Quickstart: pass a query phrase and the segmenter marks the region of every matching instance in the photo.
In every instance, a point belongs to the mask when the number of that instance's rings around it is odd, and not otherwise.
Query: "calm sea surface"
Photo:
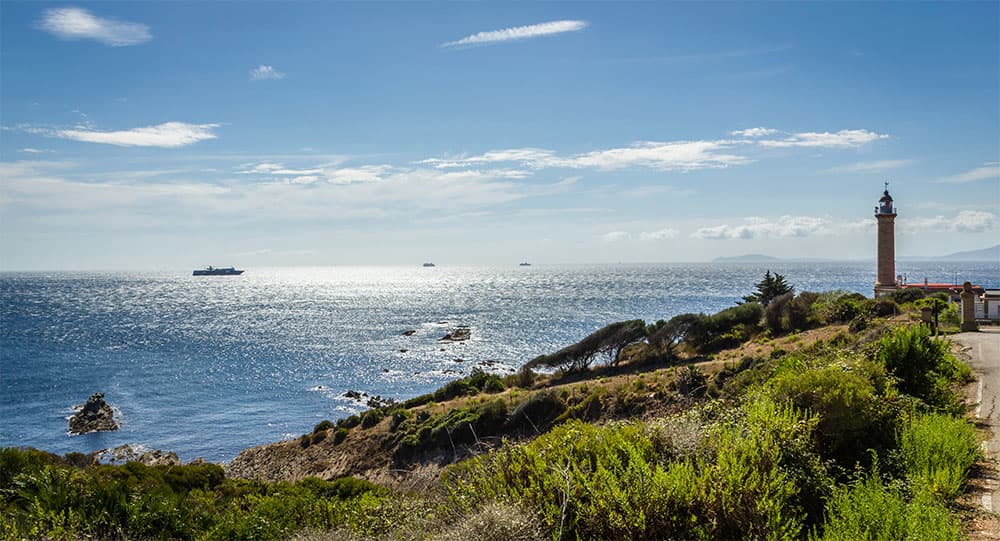
[[[60,453],[93,451],[127,443],[177,452],[184,461],[198,457],[226,462],[246,447],[305,434],[321,419],[335,419],[360,410],[361,405],[341,396],[350,389],[401,399],[427,392],[489,360],[499,372],[513,370],[536,355],[556,350],[611,322],[637,318],[653,321],[686,312],[716,312],[753,290],[766,268],[758,264],[635,265],[396,268],[374,267],[250,269],[240,277],[193,277],[185,273],[0,273],[0,446],[32,446]],[[870,295],[875,269],[866,263],[784,263],[765,266],[784,275],[799,290],[843,289]],[[897,272],[909,274],[910,282],[968,280],[1000,288],[1000,266],[995,262],[957,264],[900,262]],[[94,391],[103,391],[109,403],[120,411],[121,431],[77,436],[67,435],[67,416]],[[469,342],[444,344],[437,340],[458,324],[472,327]]]

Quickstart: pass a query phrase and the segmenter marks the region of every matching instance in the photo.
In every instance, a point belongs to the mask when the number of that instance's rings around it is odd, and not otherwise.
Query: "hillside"
[[[872,300],[846,292],[806,293],[762,297],[767,304],[745,303],[714,314],[685,314],[648,324],[639,319],[611,324],[558,351],[530,360],[520,373],[503,377],[479,371],[429,394],[375,408],[350,418],[320,422],[309,435],[244,451],[224,470],[213,464],[177,466],[99,466],[83,455],[59,457],[36,451],[0,449],[0,529],[11,538],[330,539],[737,539],[840,540],[866,538],[959,540],[971,514],[955,504],[980,453],[973,426],[962,417],[966,409],[960,390],[971,374],[925,326],[907,325],[919,311],[910,298]],[[940,319],[949,326],[954,319],[946,312]]]

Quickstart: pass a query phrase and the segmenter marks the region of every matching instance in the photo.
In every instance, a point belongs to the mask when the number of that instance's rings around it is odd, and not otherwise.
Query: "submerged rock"
[[[92,395],[84,405],[81,410],[71,417],[69,421],[69,429],[71,433],[78,434],[84,434],[99,431],[109,431],[118,430],[119,426],[113,417],[113,410],[104,400],[104,395],[100,391]]]

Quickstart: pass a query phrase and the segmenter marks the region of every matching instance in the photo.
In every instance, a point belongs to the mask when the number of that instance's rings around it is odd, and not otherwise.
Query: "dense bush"
[[[924,298],[924,292],[918,288],[905,288],[903,289],[898,289],[892,292],[890,296],[893,301],[900,305],[913,302],[920,299]]]
[[[906,423],[900,433],[899,444],[907,475],[916,491],[950,499],[957,497],[960,493],[969,471],[980,455],[973,427],[965,420],[941,414],[931,414],[918,417]]]
[[[879,341],[876,359],[884,365],[891,375],[897,378],[900,391],[920,399],[932,408],[955,413],[965,411],[962,401],[958,394],[951,388],[954,383],[967,381],[971,376],[971,370],[952,356],[947,349],[947,342],[934,339],[927,328],[922,326],[902,326],[894,329],[885,334]]]
[[[895,445],[896,411],[883,397],[876,383],[885,378],[884,371],[879,365],[841,362],[809,366],[801,359],[793,357],[784,361],[768,385],[768,392],[778,403],[787,403],[819,415],[818,428],[815,434],[819,453],[837,465],[841,471],[851,471],[856,463],[869,463],[872,456],[868,450],[883,452]]]
[[[852,486],[838,488],[829,502],[827,516],[822,528],[822,535],[812,535],[813,541],[856,541],[861,540],[884,541],[909,540],[932,541],[956,541],[961,538],[957,519],[945,506],[926,497],[920,497],[908,502],[902,493],[884,486],[877,475],[872,475]]]
[[[860,315],[865,315],[871,312],[874,301],[865,297],[861,294],[842,291],[832,291],[821,294],[812,307],[814,319],[826,324],[845,323],[850,321]]]
[[[4,538],[61,539],[97,538],[102,539],[282,539],[305,527],[329,529],[340,526],[378,527],[366,521],[377,518],[384,499],[391,496],[384,490],[363,480],[347,478],[329,482],[311,478],[295,483],[267,484],[225,479],[222,467],[212,464],[173,466],[147,466],[133,462],[118,466],[73,467],[53,455],[32,450],[0,449],[0,469],[5,475],[0,481],[0,529]]]
[[[761,319],[764,314],[764,307],[757,303],[747,303],[723,310],[711,316],[703,314],[682,314],[671,319],[660,332],[677,335],[697,352],[706,353],[739,345],[748,339],[759,330]]]
[[[656,425],[639,422],[598,427],[571,420],[523,446],[506,445],[502,450],[456,465],[444,476],[452,504],[473,509],[491,501],[518,501],[538,511],[547,529],[561,538],[753,538],[796,539],[807,522],[802,494],[814,501],[828,483],[821,461],[811,451],[815,419],[767,400],[757,400],[740,409],[734,416],[716,422],[695,449],[674,447],[672,439],[663,436]]]

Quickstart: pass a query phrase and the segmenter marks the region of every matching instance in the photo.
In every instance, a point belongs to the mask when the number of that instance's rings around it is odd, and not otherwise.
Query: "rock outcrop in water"
[[[100,391],[92,395],[84,405],[81,410],[74,415],[69,420],[69,429],[72,434],[84,434],[99,431],[109,431],[118,430],[119,426],[113,417],[113,410],[104,400],[104,395]]]
[[[471,329],[466,326],[459,326],[438,340],[441,342],[457,342],[469,340],[471,337]]]

